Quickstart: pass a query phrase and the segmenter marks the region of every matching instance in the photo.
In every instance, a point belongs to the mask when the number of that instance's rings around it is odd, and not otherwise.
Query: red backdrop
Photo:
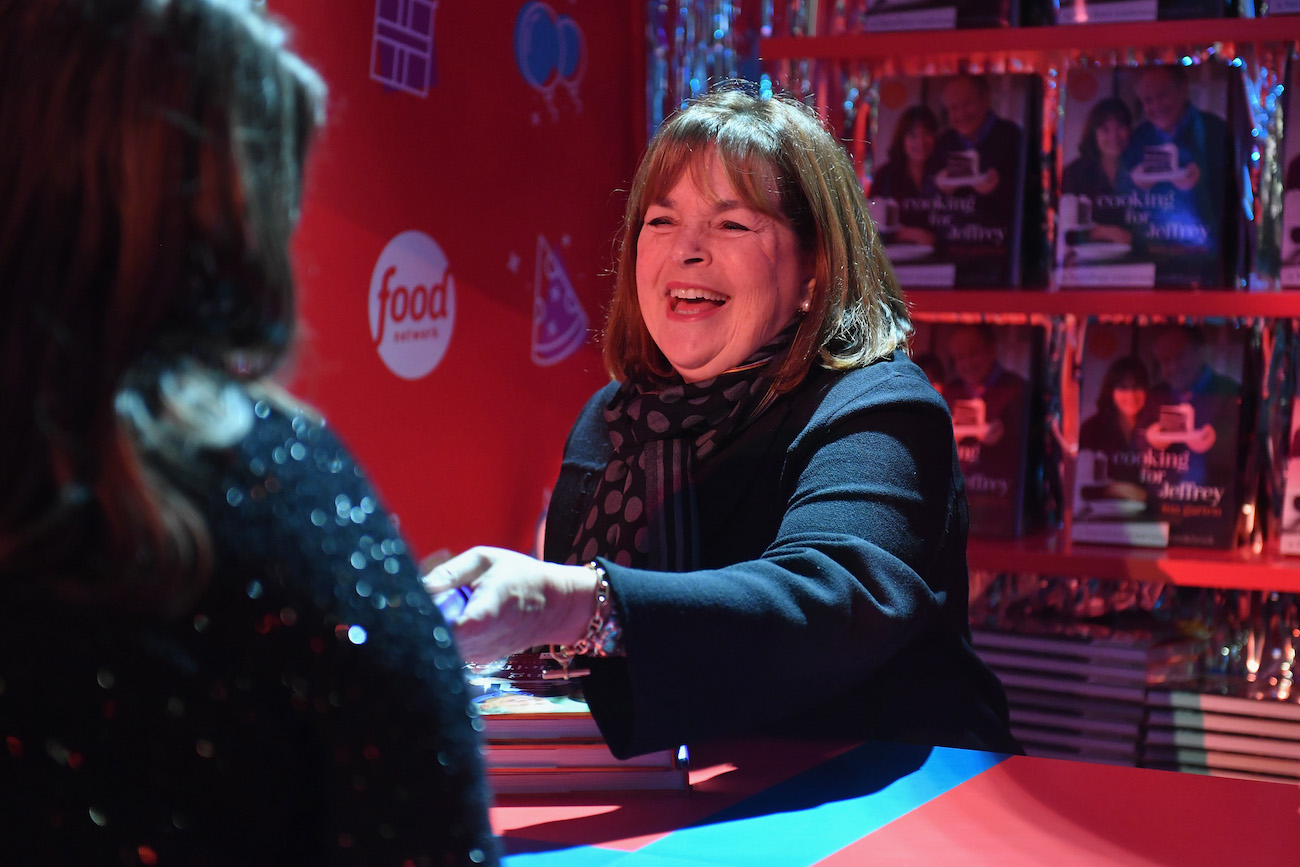
[[[419,556],[484,543],[529,551],[571,420],[591,392],[606,380],[594,338],[608,304],[612,245],[638,149],[638,38],[632,4],[596,1],[364,0],[324,4],[314,0],[270,0],[270,9],[291,23],[296,50],[324,76],[330,88],[328,123],[311,163],[303,219],[293,245],[300,289],[301,330],[297,352],[282,377],[294,392],[320,409],[361,460]]]

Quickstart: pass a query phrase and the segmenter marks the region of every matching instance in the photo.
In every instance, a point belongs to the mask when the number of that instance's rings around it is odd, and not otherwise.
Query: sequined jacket
[[[844,374],[816,368],[801,387],[783,397],[712,457],[698,464],[695,483],[704,569],[683,574],[624,568],[603,559],[624,631],[626,658],[593,659],[582,688],[604,736],[617,756],[745,734],[781,735],[810,738],[881,739],[1014,751],[1002,686],[971,647],[968,619],[967,510],[948,409],[917,366],[902,355]],[[571,431],[546,522],[545,559],[563,563],[611,451],[601,411],[614,392],[612,384],[591,398]]]
[[[327,427],[259,403],[253,431],[233,449],[208,453],[199,477],[209,480],[196,498],[212,529],[217,571],[194,609],[174,623],[133,622],[100,609],[80,609],[54,602],[16,579],[0,583],[5,621],[0,643],[0,857],[4,864],[495,864],[479,751],[458,659],[442,617],[422,589],[407,549],[356,463]]]

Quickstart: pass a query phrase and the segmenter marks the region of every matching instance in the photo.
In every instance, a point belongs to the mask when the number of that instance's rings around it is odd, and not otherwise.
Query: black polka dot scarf
[[[797,323],[793,324],[739,366],[708,380],[688,384],[680,380],[650,383],[624,382],[604,411],[614,453],[598,484],[586,516],[577,533],[568,564],[587,563],[599,555],[620,565],[677,572],[699,569],[698,525],[693,485],[693,466],[716,452],[735,433],[757,417],[772,401],[771,361],[792,341]]]

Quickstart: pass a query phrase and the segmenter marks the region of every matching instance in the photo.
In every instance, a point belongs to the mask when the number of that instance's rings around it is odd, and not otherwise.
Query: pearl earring
[[[811,307],[811,303],[810,299],[805,299],[800,306],[800,310],[805,314],[810,312]]]

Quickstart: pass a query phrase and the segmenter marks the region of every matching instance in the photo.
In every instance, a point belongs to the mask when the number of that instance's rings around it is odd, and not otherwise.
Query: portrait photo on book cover
[[[911,355],[949,405],[960,464],[965,478],[972,534],[1019,535],[1026,471],[1032,449],[1030,433],[1040,330],[1034,326],[951,323],[918,324],[911,346]]]
[[[1300,125],[1285,126],[1282,144],[1282,158],[1284,169],[1280,283],[1286,287],[1300,287]],[[1288,66],[1284,92],[1287,102],[1285,109],[1285,118],[1296,118],[1300,109],[1300,62],[1292,61]]]
[[[1165,525],[1171,539],[1216,546],[1230,539],[1236,510],[1244,352],[1244,335],[1240,329],[1215,325],[1174,325],[1092,324],[1087,331],[1083,357],[1073,515],[1075,524],[1157,521]]]
[[[898,268],[901,282],[912,286],[1013,285],[1018,276],[1021,205],[1025,189],[1026,124],[1036,117],[1037,99],[1031,75],[995,75],[914,76],[890,78],[881,83],[872,145],[871,213],[884,238],[886,253]]]
[[[1216,285],[1221,281],[1227,190],[1235,176],[1235,153],[1228,125],[1228,68],[1220,63],[1206,62],[1187,67],[1175,64],[1071,70],[1066,80],[1060,135],[1061,168],[1057,228],[1056,260],[1060,285]]]

